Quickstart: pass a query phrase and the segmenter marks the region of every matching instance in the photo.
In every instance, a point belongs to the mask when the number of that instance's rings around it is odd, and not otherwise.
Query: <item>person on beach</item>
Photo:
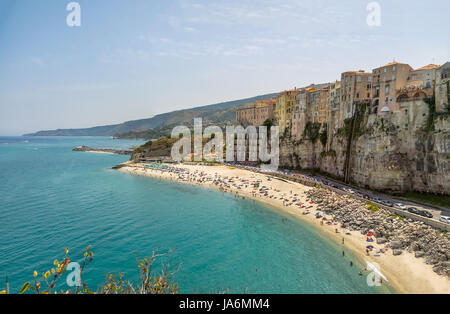
[[[342,244],[344,245],[345,240],[346,239],[342,238]]]
[[[350,262],[350,267],[354,266],[353,265],[353,262],[351,260]]]

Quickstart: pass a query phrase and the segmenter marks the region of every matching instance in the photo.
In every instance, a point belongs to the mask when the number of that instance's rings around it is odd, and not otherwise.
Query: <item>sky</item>
[[[405,62],[416,68],[432,63],[442,64],[450,60],[449,18],[450,4],[448,0],[418,1],[389,0],[377,1],[380,8],[380,26],[371,26],[367,22],[369,0],[191,0],[78,0],[81,10],[81,26],[69,27],[66,22],[70,0],[0,0],[0,135],[19,135],[29,132],[61,128],[79,128],[119,123],[129,120],[148,118],[160,113],[260,95],[316,83],[329,82],[339,79],[342,72],[362,69],[368,71],[392,61]]]

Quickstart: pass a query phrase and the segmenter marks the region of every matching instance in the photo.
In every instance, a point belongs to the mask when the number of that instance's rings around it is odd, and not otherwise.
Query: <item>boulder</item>
[[[402,247],[402,243],[399,241],[391,241],[390,243],[390,247],[393,249],[400,249]]]
[[[383,244],[387,242],[387,239],[382,237],[381,238],[377,238],[376,241],[377,244]]]
[[[433,267],[433,271],[438,274],[444,273],[443,272],[443,267],[439,265],[437,265]]]
[[[450,261],[445,261],[441,263],[441,265],[446,267],[449,268],[450,268]]]
[[[402,250],[396,249],[393,250],[393,255],[396,256],[401,255],[402,254]]]
[[[416,251],[415,253],[415,257],[418,258],[420,258],[424,256],[426,254],[422,251]]]

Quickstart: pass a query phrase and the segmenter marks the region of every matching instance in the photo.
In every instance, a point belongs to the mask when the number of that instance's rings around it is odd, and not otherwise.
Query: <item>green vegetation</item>
[[[374,204],[370,202],[366,201],[365,204],[367,208],[368,209],[372,211],[370,212],[374,212],[372,213],[379,211],[379,207]]]
[[[58,281],[63,281],[73,273],[72,269],[66,270],[71,261],[68,254],[69,250],[65,249],[65,255],[61,262],[57,260],[54,261],[52,268],[44,272],[39,276],[38,272],[34,271],[33,275],[34,279],[24,284],[19,292],[21,294],[28,292],[39,294],[142,294],[174,294],[178,293],[178,286],[173,281],[173,275],[177,272],[169,272],[168,268],[164,266],[159,274],[154,272],[154,266],[156,259],[161,257],[170,253],[170,252],[163,253],[153,252],[150,258],[146,257],[139,262],[137,266],[139,271],[139,281],[135,283],[125,279],[123,272],[116,275],[111,274],[107,274],[104,282],[97,291],[91,291],[85,282],[83,274],[86,268],[93,260],[93,253],[88,245],[84,254],[84,258],[79,270],[80,285],[70,289],[57,290]],[[3,295],[7,291],[1,291]],[[67,276],[62,276],[67,273]]]
[[[327,146],[326,145],[328,138],[328,134],[327,130],[328,128],[326,123],[323,128],[323,130],[320,134],[320,140],[323,146]]]
[[[321,124],[317,122],[312,123],[314,122],[309,121],[305,126],[303,134],[303,137],[310,140],[314,143],[316,142],[319,137],[319,133],[321,126]]]
[[[395,196],[398,196],[406,199],[433,206],[450,209],[450,196],[446,195],[441,195],[426,193],[411,192],[407,192],[405,193],[399,194],[395,194]]]
[[[349,137],[351,130],[351,123],[352,119],[351,118],[348,118],[344,119],[344,125],[340,128],[337,130],[336,134],[337,136],[346,137],[346,138]]]
[[[402,220],[406,219],[402,216],[397,214],[390,214],[386,217],[391,217],[396,218],[402,221]]]
[[[434,96],[423,99],[424,102],[428,104],[429,110],[429,112],[428,117],[424,126],[424,131],[428,133],[429,132],[431,132],[435,130],[434,125],[434,120],[436,116],[436,109],[435,96],[433,95]]]
[[[439,117],[441,118],[450,116],[450,101],[446,108],[444,108],[445,112],[436,112],[436,104],[435,97],[434,95],[432,96],[424,99],[423,101],[428,104],[429,110],[429,114],[424,126],[423,129],[426,133],[434,132],[435,130],[435,122],[434,124],[435,119]]]
[[[363,123],[365,118],[365,114],[367,110],[369,103],[363,102],[361,103],[355,103],[356,108],[355,113],[352,117],[344,120],[344,125],[336,131],[336,135],[347,138],[351,135],[352,129],[352,122],[354,123],[353,128],[353,132],[352,137],[357,138],[363,135],[365,130]]]
[[[172,139],[174,138],[170,138],[164,137],[154,141],[150,141],[138,147],[133,151],[133,155],[144,153],[149,157],[160,156],[170,156],[172,144],[173,145],[176,141],[180,140],[178,138]]]
[[[266,126],[269,131],[270,129],[273,125],[273,123],[272,119],[268,119],[264,121],[263,126]]]

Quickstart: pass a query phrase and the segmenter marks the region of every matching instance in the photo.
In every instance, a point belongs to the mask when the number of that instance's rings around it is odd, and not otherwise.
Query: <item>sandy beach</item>
[[[247,198],[251,198],[268,204],[314,226],[323,235],[342,246],[343,251],[349,250],[365,266],[367,262],[376,263],[380,266],[380,271],[386,278],[393,289],[399,293],[450,293],[450,280],[433,272],[432,265],[427,265],[422,258],[416,258],[412,253],[406,252],[399,256],[392,256],[392,250],[388,250],[384,253],[379,251],[382,246],[373,242],[374,250],[367,255],[366,250],[366,236],[359,232],[343,229],[329,217],[325,220],[316,218],[317,209],[318,205],[311,201],[306,193],[313,188],[294,182],[284,180],[248,170],[221,165],[167,165],[167,169],[150,168],[140,164],[125,162],[119,171],[137,175],[148,176],[190,184],[206,186]],[[363,271],[365,277],[370,271]]]

